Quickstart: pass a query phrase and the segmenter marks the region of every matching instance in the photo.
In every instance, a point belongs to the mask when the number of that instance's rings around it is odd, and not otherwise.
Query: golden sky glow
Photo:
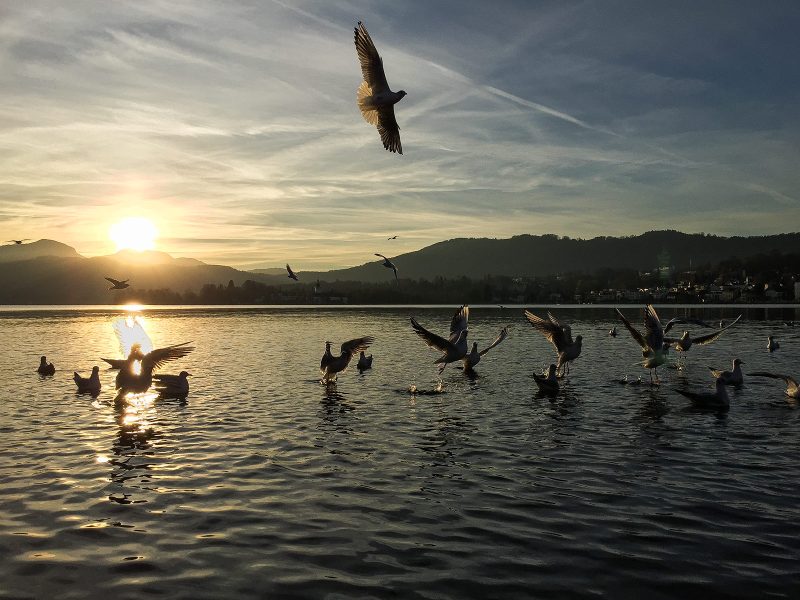
[[[130,217],[113,224],[109,230],[109,236],[116,246],[117,251],[128,249],[139,251],[150,250],[155,249],[155,241],[158,235],[158,232],[154,224],[149,220],[142,217]]]

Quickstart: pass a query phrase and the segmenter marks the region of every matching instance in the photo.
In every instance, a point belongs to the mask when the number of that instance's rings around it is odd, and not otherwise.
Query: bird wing
[[[629,332],[635,341],[640,345],[643,350],[650,350],[650,347],[647,342],[639,331],[632,326],[632,325],[621,312],[619,309],[615,309],[623,324]]]
[[[191,346],[187,346],[190,342],[183,343],[163,348],[156,349],[145,355],[142,361],[142,370],[151,369],[155,370],[161,367],[167,362],[184,357],[195,349]]]
[[[553,315],[548,310],[548,318],[553,324],[561,329],[563,333],[563,337],[566,345],[573,345],[574,341],[572,337],[571,331],[571,327],[567,324],[563,324]]]
[[[670,319],[664,327],[663,332],[665,335],[674,325],[681,324],[691,324],[709,328],[712,326],[701,319],[695,318],[690,318],[677,317]]]
[[[486,348],[479,352],[479,355],[482,356],[486,354],[490,350],[499,344],[507,338],[508,334],[508,326],[505,326],[500,332],[497,338]]]
[[[384,70],[382,60],[370,36],[362,22],[359,21],[357,26],[354,30],[354,41],[362,72],[363,78],[372,89],[374,93],[390,92]]]
[[[551,314],[549,319],[544,319],[534,314],[525,309],[525,316],[529,323],[549,341],[550,341],[559,353],[567,346],[564,329],[560,325],[557,320],[553,321],[554,318]]]
[[[383,106],[378,111],[378,119],[377,128],[385,149],[391,152],[395,152],[401,155],[403,154],[398,125],[395,116],[393,106]]]
[[[382,258],[387,261],[389,260],[388,258],[383,255],[379,253],[375,253],[373,254]]]
[[[753,372],[746,375],[749,376],[757,376],[783,380],[788,386],[790,384],[796,387],[798,386],[797,381],[792,377],[787,375],[775,374],[767,372]]]
[[[286,269],[288,274],[290,277],[294,277],[296,276],[294,272],[292,270],[289,264],[287,262],[286,267]]]
[[[396,266],[392,263],[391,267],[394,273],[396,280],[398,279],[397,270]]]
[[[124,318],[117,319],[113,322],[112,326],[119,342],[121,354],[126,357],[130,354],[131,349],[134,344],[139,344],[141,350],[145,355],[153,350],[153,344],[138,318],[133,319],[133,325],[129,325],[128,319]]]
[[[118,280],[108,277],[104,277],[104,279],[105,279],[114,285],[117,286],[122,284],[122,282]]]
[[[351,356],[356,353],[366,350],[374,341],[373,336],[367,336],[354,339],[344,342],[341,346],[341,351],[342,355],[348,354]]]
[[[153,379],[157,380],[160,384],[173,386],[178,385],[182,382],[182,378],[178,375],[168,374],[153,374]]]
[[[455,351],[455,347],[452,342],[424,328],[412,317],[411,320],[411,324],[416,333],[423,339],[428,346],[444,353]]]
[[[738,322],[742,315],[740,314],[737,318],[725,327],[714,332],[713,333],[697,337],[692,339],[693,344],[703,345],[708,344],[713,342],[721,336],[727,329],[731,327]]]
[[[462,331],[468,331],[469,307],[463,304],[456,312],[451,320],[450,333],[450,341],[455,342],[460,336]]]
[[[104,361],[110,365],[114,369],[121,369],[125,366],[126,360],[124,359],[114,359],[100,358]]]
[[[722,375],[723,371],[719,369],[716,369],[710,366],[707,366],[712,376],[716,379],[720,377]]]
[[[696,403],[705,403],[716,397],[712,394],[708,393],[699,393],[675,388],[674,391]]]
[[[648,304],[645,309],[644,323],[646,330],[646,339],[649,346],[655,350],[661,350],[664,343],[664,335],[662,326],[659,318],[654,308],[651,304]]]

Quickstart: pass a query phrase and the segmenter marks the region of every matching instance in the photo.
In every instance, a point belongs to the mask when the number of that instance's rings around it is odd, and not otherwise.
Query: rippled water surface
[[[674,388],[707,388],[712,382],[705,365],[728,367],[734,355],[744,359],[746,369],[800,374],[800,328],[784,327],[783,320],[799,318],[791,309],[749,309],[742,321],[711,346],[692,348],[682,368],[663,371],[661,387],[622,385],[618,379],[647,374],[635,364],[640,350],[621,328],[616,340],[606,334],[613,321],[611,309],[552,309],[584,336],[584,350],[555,401],[537,397],[530,373],[552,362],[553,349],[522,320],[522,309],[472,308],[470,338],[484,346],[508,323],[511,337],[483,358],[473,379],[450,365],[443,374],[444,393],[408,394],[411,384],[426,393],[438,384],[433,353],[410,331],[410,314],[435,331],[445,332],[455,307],[371,309],[145,310],[145,324],[157,347],[193,339],[198,350],[163,371],[193,373],[187,401],[142,399],[124,409],[112,404],[114,371],[100,370],[104,389],[97,400],[75,394],[72,370],[87,373],[100,357],[120,354],[110,323],[120,314],[111,310],[0,312],[0,597],[71,598],[451,598],[680,597],[702,591],[728,597],[800,597],[800,411],[784,398],[782,381],[751,379],[732,393],[731,410],[725,414],[692,411]],[[374,368],[362,375],[351,367],[331,389],[320,385],[318,367],[325,343],[374,334]],[[40,353],[56,364],[56,376],[42,379],[35,372]],[[781,350],[770,355],[765,348],[770,332],[780,340]],[[639,324],[642,308],[628,307],[625,311]],[[685,310],[662,308],[663,320]],[[718,319],[723,309],[709,310],[703,316]],[[724,309],[728,320],[739,310]]]

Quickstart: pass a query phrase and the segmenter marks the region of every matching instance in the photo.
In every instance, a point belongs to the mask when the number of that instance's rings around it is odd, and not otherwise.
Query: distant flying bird
[[[664,340],[663,327],[653,306],[649,304],[645,306],[644,316],[645,334],[643,335],[635,328],[631,324],[620,311],[616,309],[617,314],[633,338],[640,346],[642,350],[642,366],[650,371],[650,379],[653,384],[653,369],[656,373],[656,381],[658,377],[657,368],[665,363],[670,344]]]
[[[396,266],[386,257],[384,255],[377,253],[374,254],[384,259],[384,262],[382,263],[384,267],[392,269],[395,277],[397,281],[397,277],[398,278]]]
[[[780,348],[780,344],[770,335],[769,337],[768,335],[768,341],[767,348],[769,352],[773,352],[779,349]]]
[[[795,399],[800,399],[800,387],[797,381],[793,377],[785,375],[775,374],[767,372],[755,372],[751,373],[747,373],[748,377],[764,377],[783,380],[787,386],[785,393],[788,397]]]
[[[716,379],[720,379],[727,385],[741,386],[743,383],[743,376],[741,368],[741,365],[745,363],[738,358],[734,358],[732,365],[732,371],[727,371],[719,370],[712,367],[708,367],[712,376]]]
[[[675,345],[675,349],[679,352],[688,352],[693,345],[706,345],[715,341],[729,328],[738,322],[742,315],[739,315],[734,321],[722,328],[717,330],[710,334],[696,337],[691,337],[688,331],[684,331],[681,337],[677,339],[673,338],[664,338],[669,343]]]
[[[108,288],[110,290],[120,290],[125,289],[129,287],[128,283],[129,279],[121,281],[108,277],[103,277],[108,281],[113,284],[112,287]]]
[[[557,370],[559,375],[563,376],[569,370],[569,364],[580,356],[582,345],[582,336],[578,334],[573,341],[570,325],[562,323],[548,311],[548,319],[542,318],[525,309],[524,314],[529,323],[555,347],[558,357]]]
[[[16,245],[20,245],[24,243],[22,242],[29,241],[31,240],[28,238],[24,238],[26,239],[16,240],[7,240],[6,243],[12,243]]]
[[[357,365],[357,369],[361,372],[371,369],[373,360],[373,355],[366,356],[364,351],[361,351]]]
[[[288,278],[292,279],[296,281],[299,281],[297,276],[295,272],[294,273],[290,266],[287,262],[286,267],[286,269],[288,273]]]
[[[156,390],[162,398],[182,398],[189,394],[189,385],[188,378],[191,374],[184,370],[177,375],[167,374],[154,374],[153,378],[155,381],[154,386]]]
[[[439,364],[440,375],[448,363],[464,359],[467,354],[467,343],[469,312],[469,307],[465,305],[459,308],[451,320],[450,335],[447,339],[431,332],[423,327],[412,316],[411,324],[416,334],[420,336],[428,346],[443,353],[433,364]]]
[[[681,324],[691,324],[709,328],[713,326],[700,319],[692,318],[675,317],[668,321],[664,327],[664,334],[666,335],[674,325]],[[722,325],[719,327],[722,328]]]
[[[500,332],[498,336],[490,345],[479,352],[477,342],[473,342],[472,349],[463,359],[463,367],[465,371],[472,371],[476,365],[480,362],[481,358],[493,348],[506,339],[508,335],[508,326],[505,326]]]
[[[322,374],[322,382],[329,383],[335,381],[338,374],[346,369],[355,353],[364,351],[375,341],[371,335],[359,338],[353,339],[343,343],[340,348],[342,353],[338,356],[333,356],[331,352],[331,342],[326,342],[326,348],[320,364],[320,370]]]
[[[386,239],[388,240],[392,240],[397,239],[398,236],[396,235],[393,236]]]
[[[550,364],[547,375],[539,375],[535,372],[533,373],[533,377],[541,393],[550,396],[555,396],[559,390],[559,382],[556,374],[557,370],[557,366],[554,364]]]
[[[354,30],[354,40],[364,80],[360,85],[357,92],[357,103],[364,119],[372,125],[376,125],[385,149],[403,155],[399,132],[399,127],[395,118],[393,106],[406,95],[406,91],[391,92],[384,72],[382,60],[364,25],[359,21],[357,26]]]
[[[53,364],[47,362],[46,356],[41,356],[40,360],[40,364],[36,371],[41,375],[48,375],[46,376],[54,375],[55,371],[55,368]]]
[[[673,390],[689,399],[695,407],[703,409],[728,410],[730,405],[730,400],[727,392],[725,383],[721,378],[717,378],[715,382],[715,392],[697,392],[678,389]]]
[[[153,376],[153,371],[161,367],[167,362],[184,357],[195,349],[191,346],[187,346],[192,342],[187,342],[157,349],[144,355],[139,344],[134,344],[128,357],[116,377],[116,388],[123,393],[129,392],[140,393],[145,392],[151,387]],[[138,374],[135,369],[135,362],[141,362]]]
[[[82,377],[76,372],[74,372],[73,378],[78,388],[78,393],[89,393],[95,395],[99,394],[101,388],[101,384],[99,376],[99,367],[94,366],[90,377],[86,378]]]

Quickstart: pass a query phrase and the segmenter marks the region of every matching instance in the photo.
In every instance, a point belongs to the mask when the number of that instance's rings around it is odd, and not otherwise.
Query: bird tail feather
[[[357,91],[357,103],[364,119],[372,125],[377,125],[378,121],[378,112],[371,103],[372,89],[366,81],[362,81]]]

